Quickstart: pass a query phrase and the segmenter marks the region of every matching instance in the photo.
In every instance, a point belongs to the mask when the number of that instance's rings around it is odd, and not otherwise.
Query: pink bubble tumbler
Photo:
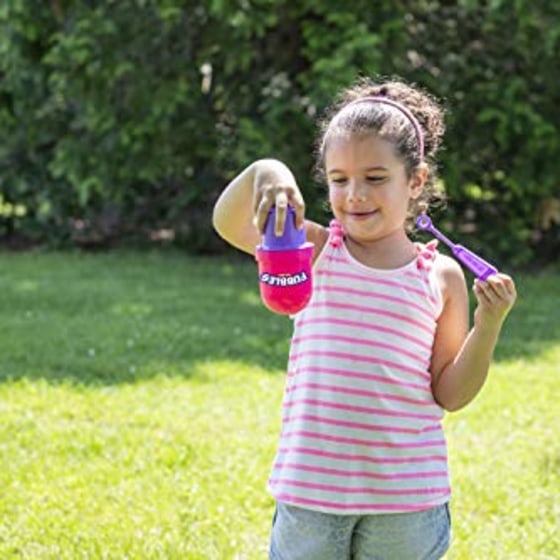
[[[311,268],[314,245],[305,239],[305,232],[303,228],[299,229],[295,227],[295,210],[289,206],[283,234],[277,237],[274,232],[275,222],[275,207],[269,212],[261,245],[256,248],[256,258],[258,263],[260,292],[263,303],[273,312],[290,315],[301,311],[308,303],[312,294],[312,279]]]

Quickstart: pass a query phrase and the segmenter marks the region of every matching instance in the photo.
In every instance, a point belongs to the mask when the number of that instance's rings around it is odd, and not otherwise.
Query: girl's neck
[[[416,258],[417,254],[416,246],[408,237],[404,231],[399,231],[374,241],[357,241],[348,236],[345,236],[346,246],[351,255],[359,262],[364,265],[372,268],[383,269],[398,269],[410,263]]]

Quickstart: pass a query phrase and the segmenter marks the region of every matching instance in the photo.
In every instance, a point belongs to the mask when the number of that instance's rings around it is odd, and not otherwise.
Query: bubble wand
[[[498,272],[497,268],[492,265],[463,246],[454,243],[433,226],[431,219],[426,215],[421,215],[416,219],[416,224],[419,229],[430,232],[435,237],[441,241],[450,248],[455,258],[459,261],[475,275],[479,279],[484,281],[490,276]]]

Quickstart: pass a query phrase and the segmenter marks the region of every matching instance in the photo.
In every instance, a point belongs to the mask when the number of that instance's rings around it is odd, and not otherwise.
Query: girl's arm
[[[438,322],[432,357],[432,388],[435,399],[443,408],[452,411],[462,408],[474,399],[484,385],[494,350],[503,324],[517,297],[514,282],[509,276],[500,273],[490,277],[484,282],[475,280],[474,291],[478,305],[475,311],[473,328],[468,332],[468,298],[464,275],[458,264],[445,256],[437,267],[444,296],[444,308]]]
[[[262,159],[254,162],[230,182],[221,194],[214,207],[213,216],[213,225],[219,235],[232,245],[250,254],[254,254],[257,245],[261,239],[260,235],[264,230],[268,212],[272,206],[276,206],[276,220],[275,229],[278,236],[283,232],[288,204],[295,210],[297,228],[305,225],[307,239],[315,243],[315,255],[326,238],[325,229],[312,222],[304,221],[305,205],[300,190],[290,169],[280,161],[272,159]]]

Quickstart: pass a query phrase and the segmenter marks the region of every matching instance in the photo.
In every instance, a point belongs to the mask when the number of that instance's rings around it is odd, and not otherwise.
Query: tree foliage
[[[451,202],[441,226],[490,258],[520,264],[536,259],[552,260],[560,247],[560,199],[556,171],[560,142],[560,67],[560,4],[543,0],[380,1],[304,0],[102,0],[96,3],[83,0],[4,0],[0,8],[0,232],[4,239],[23,238],[55,244],[101,242],[130,235],[144,238],[157,232],[173,232],[175,241],[193,250],[210,251],[222,247],[210,229],[210,210],[218,193],[233,175],[255,158],[273,156],[284,160],[294,169],[307,198],[310,217],[324,219],[324,192],[312,177],[316,120],[338,91],[360,75],[397,75],[424,86],[444,100],[448,113],[447,147],[441,158],[441,176]]]

